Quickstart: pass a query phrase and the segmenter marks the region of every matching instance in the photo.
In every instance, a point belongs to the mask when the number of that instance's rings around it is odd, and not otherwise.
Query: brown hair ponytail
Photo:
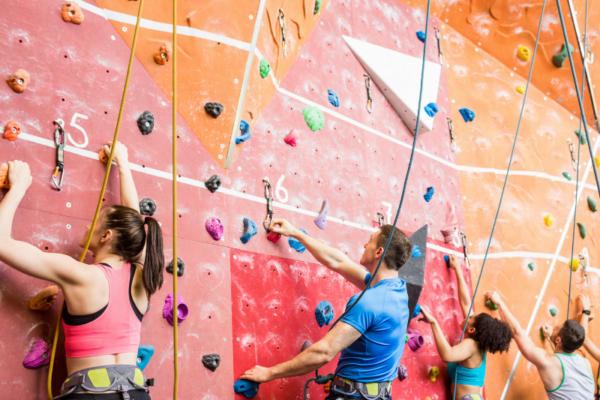
[[[146,236],[146,252],[143,271],[143,275],[144,285],[150,296],[152,294],[162,286],[163,280],[163,269],[165,264],[163,250],[163,241],[162,232],[159,224],[153,217],[145,217],[145,224],[149,227]]]

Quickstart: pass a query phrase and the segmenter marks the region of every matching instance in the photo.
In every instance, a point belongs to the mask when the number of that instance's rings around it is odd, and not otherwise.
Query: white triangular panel
[[[411,56],[349,37],[342,36],[364,68],[409,129],[414,134],[415,130],[421,78],[422,59]],[[430,103],[436,103],[441,70],[441,65],[426,60],[423,91],[422,108]],[[431,132],[433,125],[433,118],[428,116],[423,108],[420,115],[420,123],[419,133]]]

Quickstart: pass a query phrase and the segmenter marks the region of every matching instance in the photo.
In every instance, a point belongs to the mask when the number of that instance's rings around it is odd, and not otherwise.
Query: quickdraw
[[[463,248],[463,251],[466,262],[467,260],[468,269],[472,268],[471,267],[470,261],[468,257],[468,250],[467,243],[467,239],[465,234],[461,232]]]
[[[587,273],[587,268],[589,267],[588,262],[589,258],[589,254],[587,248],[583,248],[579,255],[581,265],[584,275],[585,287],[590,287],[588,274]]]
[[[577,161],[575,157],[575,151],[574,146],[571,140],[569,139],[567,139],[568,144],[571,155],[572,163],[572,167],[576,172],[577,168]]]
[[[273,189],[267,177],[263,179],[265,186],[265,198],[267,202],[267,214],[265,219],[263,223],[263,226],[267,232],[270,232],[270,228],[271,222],[273,218]]]
[[[57,150],[56,159],[56,168],[52,176],[52,181],[59,192],[62,188],[63,184],[65,175],[64,166],[64,150],[66,143],[67,135],[64,129],[64,120],[58,119],[52,122],[57,126],[57,128],[54,133],[54,137],[55,145]],[[60,180],[57,179],[59,172],[61,173]],[[62,134],[62,144],[60,140]]]
[[[451,118],[447,117],[447,120],[449,132],[451,140],[451,146],[455,147],[455,138],[453,132],[453,123]]]
[[[385,223],[384,215],[382,213],[378,212],[377,211],[378,219],[378,223],[381,229]]]
[[[587,64],[593,64],[594,60],[594,55],[592,51],[590,46],[589,41],[586,41],[585,33],[581,35],[581,40],[584,45],[585,46],[580,46],[586,49],[585,50],[586,55],[585,59]]]
[[[442,43],[441,36],[440,32],[438,28],[434,28],[435,34],[437,41],[438,51],[439,55],[440,63],[443,64],[443,60]]]
[[[285,15],[283,9],[279,8],[279,23],[281,28],[282,36],[282,45],[283,53],[284,57],[287,57],[286,50],[286,24]]]
[[[371,78],[368,74],[364,74],[365,78],[365,82],[367,93],[367,111],[372,114],[373,104],[373,103],[371,91]]]

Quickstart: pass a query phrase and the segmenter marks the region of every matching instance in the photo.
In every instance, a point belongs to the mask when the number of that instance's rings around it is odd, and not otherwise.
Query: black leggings
[[[80,393],[76,394],[72,394],[59,400],[119,400],[123,400],[123,396],[119,393],[92,394],[90,393]],[[138,390],[128,391],[131,400],[151,400],[149,394],[144,391]]]

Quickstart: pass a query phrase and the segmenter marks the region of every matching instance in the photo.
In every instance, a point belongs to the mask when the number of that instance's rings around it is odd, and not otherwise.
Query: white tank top
[[[555,356],[560,360],[563,370],[563,379],[560,385],[555,389],[551,391],[546,391],[550,400],[590,400],[594,399],[594,378],[584,358],[577,354],[556,353]]]

